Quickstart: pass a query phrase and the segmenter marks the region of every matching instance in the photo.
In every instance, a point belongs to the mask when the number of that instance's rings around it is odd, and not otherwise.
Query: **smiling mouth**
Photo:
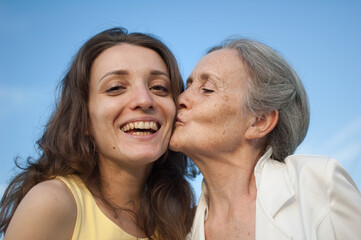
[[[159,124],[153,121],[136,121],[138,122],[133,122],[125,124],[126,125],[121,126],[120,130],[128,134],[139,136],[150,135],[155,133],[159,130],[160,126]]]

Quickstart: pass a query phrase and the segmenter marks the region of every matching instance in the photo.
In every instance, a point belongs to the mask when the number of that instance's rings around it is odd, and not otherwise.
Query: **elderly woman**
[[[279,54],[263,44],[247,39],[237,39],[226,42],[223,46],[214,48],[199,62],[187,81],[187,89],[179,97],[179,111],[176,124],[176,129],[171,139],[170,145],[173,150],[185,153],[195,162],[204,176],[201,195],[189,239],[321,239],[361,239],[361,195],[354,182],[337,161],[326,157],[303,155],[291,155],[305,137],[309,123],[309,109],[306,92],[297,74]]]

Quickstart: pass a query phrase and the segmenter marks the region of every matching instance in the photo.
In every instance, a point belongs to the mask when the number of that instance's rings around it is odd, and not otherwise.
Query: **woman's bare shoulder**
[[[25,196],[18,206],[6,232],[4,240],[5,239],[70,239],[72,235],[75,224],[77,213],[77,208],[76,203],[71,193],[65,184],[61,181],[57,179],[47,180],[34,186]]]

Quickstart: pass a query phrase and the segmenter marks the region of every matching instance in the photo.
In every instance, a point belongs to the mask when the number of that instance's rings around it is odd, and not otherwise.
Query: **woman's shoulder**
[[[51,206],[54,204],[60,206],[70,208],[76,207],[75,201],[72,195],[72,194],[67,186],[64,182],[60,180],[55,178],[55,179],[48,180],[40,183],[34,186],[29,192],[30,197],[31,197],[38,200],[42,199],[43,203],[48,204]]]
[[[27,239],[31,238],[36,239],[49,239],[66,238],[70,239],[75,224],[77,211],[76,203],[71,193],[66,185],[61,181],[57,179],[52,179],[40,183],[34,186],[24,197],[16,210],[7,230],[5,238],[9,237],[9,239]]]
[[[285,159],[285,163],[289,177],[293,183],[297,182],[310,183],[308,186],[306,183],[307,189],[313,188],[317,188],[324,192],[327,192],[327,196],[336,189],[350,188],[358,192],[357,186],[349,174],[340,163],[335,159],[328,157],[324,156],[310,155],[291,155]]]
[[[69,209],[76,209],[76,204],[72,194],[66,184],[62,181],[58,179],[52,179],[40,183],[34,186],[25,197],[23,201],[29,204],[39,205],[50,210],[53,208],[54,213],[65,214],[68,212],[73,213],[73,211],[63,211]],[[61,207],[63,209],[58,209]]]
[[[325,177],[330,174],[329,170],[334,168],[337,167],[341,167],[341,166],[336,159],[330,158],[326,156],[316,155],[308,155],[305,154],[301,155],[291,155],[286,158],[284,162],[287,168],[290,173],[295,172],[296,175],[300,175],[298,174],[303,173],[315,174],[319,176],[322,175]]]
[[[357,186],[351,177],[338,161],[332,158],[322,156],[304,155],[293,155],[286,159],[285,163],[287,167],[288,173],[295,190],[301,209],[307,209],[304,211],[304,219],[309,218],[311,223],[317,221],[317,229],[319,236],[326,235],[333,233],[337,236],[342,236],[341,239],[357,239],[360,235],[361,231],[358,225],[361,220],[361,194]],[[327,239],[327,237],[319,237],[323,239]]]
[[[323,164],[321,165],[327,164],[331,162],[335,162],[336,160],[332,158],[325,156],[320,155],[302,154],[296,154],[288,156],[285,160],[285,163],[288,164],[297,164],[303,166],[313,164],[311,165],[318,164],[316,165]]]

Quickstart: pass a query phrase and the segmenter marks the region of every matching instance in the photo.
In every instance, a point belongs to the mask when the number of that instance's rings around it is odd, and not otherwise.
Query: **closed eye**
[[[125,89],[125,87],[121,85],[115,85],[117,86],[113,86],[107,89],[106,92],[107,93],[115,93],[121,91]]]
[[[212,93],[215,91],[210,89],[204,88],[202,88],[202,91],[205,93]]]

